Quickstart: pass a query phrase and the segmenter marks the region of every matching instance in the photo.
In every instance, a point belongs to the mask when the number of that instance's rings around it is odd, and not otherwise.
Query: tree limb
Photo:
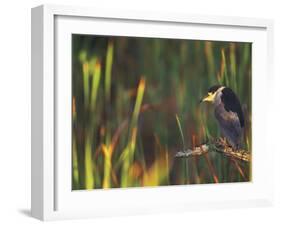
[[[200,145],[191,149],[180,151],[176,153],[175,157],[180,158],[187,158],[195,156],[200,156],[207,153],[211,151],[217,152],[229,157],[240,160],[246,162],[250,162],[251,158],[251,154],[248,151],[244,150],[235,150],[231,147],[227,146],[220,141],[216,141],[209,143]]]

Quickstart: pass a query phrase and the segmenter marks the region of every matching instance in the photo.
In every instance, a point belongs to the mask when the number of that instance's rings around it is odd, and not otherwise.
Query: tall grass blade
[[[112,155],[112,147],[111,145],[108,147],[104,145],[102,145],[102,149],[104,156],[104,173],[103,184],[103,188],[110,188],[111,186],[111,173],[112,165],[111,161]]]
[[[89,103],[89,66],[88,62],[84,62],[83,65],[83,84],[84,88],[83,86],[84,94],[84,103],[85,109],[86,109]]]
[[[183,148],[183,150],[187,150],[184,148],[186,148],[184,138],[182,127],[178,116],[176,113],[176,118],[177,124],[180,132]]]
[[[86,137],[85,152],[85,162],[85,189],[93,189],[94,187],[94,176],[93,172],[92,155],[91,142],[89,136]]]
[[[123,153],[124,153],[123,158],[123,162],[121,176],[122,174],[121,181],[121,187],[127,187],[132,185],[132,178],[128,177],[130,176],[129,171],[130,165],[132,164],[134,155],[135,147],[136,142],[137,128],[134,128],[132,131],[131,138],[127,146],[124,150]]]
[[[222,65],[223,70],[222,73],[223,73],[224,83],[223,85],[229,86],[229,80],[227,70],[227,66],[225,54],[225,50],[223,48],[221,51],[222,63],[223,67]]]
[[[113,46],[113,42],[110,41],[107,48],[105,72],[105,94],[107,101],[110,101],[111,91],[111,74],[112,70],[113,54],[113,50],[114,50]]]
[[[132,118],[130,125],[130,132],[132,132],[133,128],[135,128],[137,125],[137,123],[139,115],[142,102],[146,83],[144,78],[141,78],[138,87],[137,95],[136,99],[133,113]]]
[[[73,137],[72,148],[72,164],[73,170],[72,168],[73,172],[72,170],[73,176],[73,184],[74,186],[79,188],[79,176],[78,161],[77,150],[76,141],[75,137]]]
[[[99,61],[97,61],[94,67],[93,77],[92,82],[91,99],[91,106],[92,112],[94,111],[96,104],[98,90],[100,82],[101,72],[101,65]]]
[[[129,140],[127,145],[123,152],[123,163],[121,177],[121,186],[123,187],[127,187],[131,181],[130,181],[128,177],[129,173],[129,168],[133,161],[133,158],[135,149],[137,132],[137,123],[143,98],[145,87],[145,79],[142,78],[139,83],[138,88],[134,109],[132,117],[130,124],[129,133]]]
[[[237,83],[236,66],[237,64],[235,54],[235,45],[236,44],[232,43],[230,45],[230,68],[232,85],[231,86],[234,91],[237,92]]]
[[[205,44],[205,52],[208,65],[208,73],[209,81],[210,79],[213,84],[214,81],[213,80],[215,73],[215,69],[214,65],[215,67],[213,52],[212,42],[208,41],[206,41]]]

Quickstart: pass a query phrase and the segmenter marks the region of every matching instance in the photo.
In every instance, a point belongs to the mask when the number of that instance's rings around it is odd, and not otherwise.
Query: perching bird
[[[244,126],[244,117],[240,102],[238,98],[234,92],[230,88],[220,85],[216,85],[211,87],[208,91],[208,95],[201,100],[201,102],[210,102],[214,105],[215,109],[215,116],[217,120],[223,137],[227,138],[226,139],[233,149],[237,150],[237,149],[241,148],[241,142]]]

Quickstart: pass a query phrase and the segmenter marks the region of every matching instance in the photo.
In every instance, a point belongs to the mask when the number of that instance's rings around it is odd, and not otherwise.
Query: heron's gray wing
[[[241,134],[241,127],[239,118],[237,114],[237,113],[230,111],[224,116],[224,120],[221,122],[223,122],[225,127],[229,129],[228,130],[236,137],[239,138]]]

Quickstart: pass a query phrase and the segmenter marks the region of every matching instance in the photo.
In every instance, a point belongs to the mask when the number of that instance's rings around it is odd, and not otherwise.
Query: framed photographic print
[[[272,150],[267,149],[267,111],[266,100],[272,83],[272,21],[261,19],[184,15],[166,13],[116,11],[60,6],[45,5],[32,9],[32,216],[45,220],[174,211],[181,211],[193,209],[239,207],[267,205],[272,203],[272,179],[266,175],[272,168]]]

